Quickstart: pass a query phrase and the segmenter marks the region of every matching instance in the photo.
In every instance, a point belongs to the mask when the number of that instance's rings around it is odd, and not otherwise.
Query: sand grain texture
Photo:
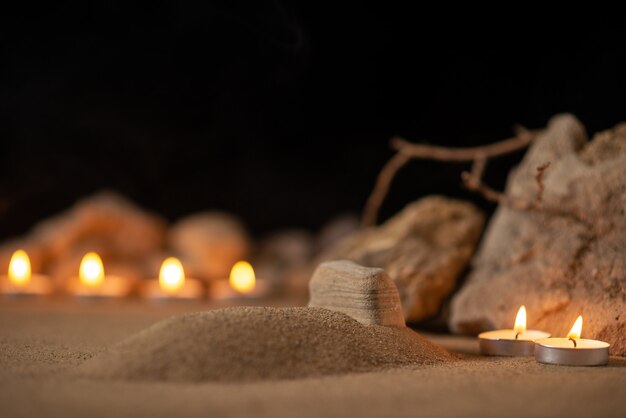
[[[174,416],[195,417],[257,417],[261,418],[372,417],[414,418],[423,417],[457,418],[462,417],[524,418],[533,417],[608,417],[623,418],[626,407],[626,359],[613,357],[607,367],[562,367],[538,364],[531,358],[477,357],[478,347],[477,339],[454,336],[427,336],[450,351],[464,353],[459,361],[439,363],[435,366],[412,366],[350,374],[285,380],[265,380],[244,383],[135,381],[76,377],[76,367],[86,359],[98,355],[108,346],[133,335],[160,320],[195,310],[207,310],[221,305],[196,303],[158,305],[128,300],[111,301],[100,303],[73,303],[61,300],[0,300],[0,417],[27,417],[68,418],[99,417],[170,418]]]
[[[113,347],[106,352],[86,362],[80,369],[81,375],[108,379],[191,382],[212,381],[239,382],[285,379],[364,372],[397,367],[439,364],[456,360],[455,356],[428,341],[410,329],[361,324],[345,314],[321,308],[287,308],[237,307],[172,317],[147,328]]]

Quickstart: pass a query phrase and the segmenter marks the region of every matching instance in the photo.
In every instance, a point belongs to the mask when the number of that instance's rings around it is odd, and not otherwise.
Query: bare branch
[[[462,178],[464,185],[468,190],[476,192],[482,195],[486,200],[504,205],[517,210],[526,210],[526,211],[539,209],[539,206],[542,200],[544,190],[543,177],[546,170],[550,165],[550,161],[538,167],[535,178],[537,185],[537,193],[534,201],[529,201],[521,199],[515,199],[491,188],[482,181],[482,176],[484,172],[485,162],[478,159],[474,161],[471,172],[462,172]]]
[[[413,158],[420,159],[427,159],[443,161],[450,161],[467,162],[472,161],[479,157],[487,158],[491,158],[514,152],[527,147],[537,135],[541,131],[530,131],[522,129],[518,129],[518,134],[514,137],[490,144],[481,146],[465,148],[452,148],[411,143],[399,137],[393,138],[391,142],[392,148],[401,153],[408,155]]]
[[[411,159],[426,159],[451,162],[473,162],[472,173],[463,173],[462,178],[467,188],[480,193],[491,201],[500,202],[507,197],[483,184],[481,179],[488,158],[496,157],[517,151],[526,148],[538,134],[541,131],[530,131],[518,126],[516,130],[517,136],[483,146],[464,148],[451,148],[421,144],[415,144],[398,137],[391,139],[391,146],[397,152],[382,169],[378,177],[374,188],[367,201],[363,214],[362,227],[372,226],[376,224],[379,209],[385,199],[396,173]]]
[[[362,226],[364,227],[376,225],[378,211],[388,193],[391,184],[396,174],[411,158],[405,154],[397,153],[388,161],[379,174],[374,188],[367,201],[362,218]]]
[[[519,199],[514,199],[501,192],[498,191],[485,184],[482,180],[482,176],[485,166],[483,162],[482,167],[479,169],[475,168],[481,165],[478,160],[473,165],[471,173],[466,171],[461,173],[461,177],[464,185],[468,190],[481,194],[485,199],[491,202],[501,204],[519,210],[531,210],[532,204],[526,201]]]

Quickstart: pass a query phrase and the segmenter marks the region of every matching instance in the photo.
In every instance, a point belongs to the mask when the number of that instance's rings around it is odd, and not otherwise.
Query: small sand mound
[[[238,307],[173,317],[155,324],[111,348],[106,352],[84,363],[80,371],[90,377],[136,380],[181,381],[251,381],[269,379],[287,379],[325,375],[361,372],[407,365],[424,365],[452,361],[455,357],[407,328],[395,328],[375,325],[365,326],[345,314],[321,308],[272,308]]]

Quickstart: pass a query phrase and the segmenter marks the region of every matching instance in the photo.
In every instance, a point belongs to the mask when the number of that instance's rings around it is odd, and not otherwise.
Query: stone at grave
[[[321,260],[347,259],[368,267],[379,267],[384,269],[394,281],[400,292],[404,314],[407,321],[415,321],[431,317],[439,311],[442,303],[455,287],[457,279],[466,268],[480,236],[484,220],[483,214],[470,203],[438,196],[429,196],[412,203],[382,225],[362,231],[347,237],[321,256]]]
[[[311,278],[309,307],[320,307],[345,313],[360,322],[369,325],[379,325],[401,327],[405,326],[400,299],[396,286],[388,275],[381,268],[371,268],[360,266],[350,261],[340,260],[320,264]]]
[[[599,134],[589,143],[583,125],[573,115],[560,115],[551,119],[546,130],[534,142],[521,163],[510,175],[506,189],[507,196],[530,201],[536,199],[538,186],[535,177],[537,167],[549,162],[543,181],[545,188],[539,210],[527,211],[514,210],[501,205],[492,219],[473,263],[473,269],[464,286],[453,299],[449,325],[454,332],[472,334],[492,328],[511,328],[519,305],[526,305],[530,327],[547,331],[556,336],[566,336],[578,315],[584,315],[583,337],[602,340],[611,343],[611,354],[626,356],[626,123]]]

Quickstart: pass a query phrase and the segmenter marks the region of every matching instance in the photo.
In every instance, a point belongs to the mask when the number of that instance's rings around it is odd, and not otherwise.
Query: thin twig
[[[452,148],[422,144],[415,144],[398,137],[392,139],[391,144],[392,148],[399,152],[410,156],[417,159],[426,159],[444,161],[450,161],[467,162],[472,161],[481,156],[485,158],[490,158],[499,156],[520,150],[528,146],[536,136],[539,131],[520,130],[516,136],[494,143],[481,146],[465,148]]]
[[[505,205],[512,208],[520,210],[529,210],[532,206],[531,202],[519,199],[512,198],[503,193],[496,190],[487,185],[482,181],[482,177],[486,164],[486,160],[482,158],[477,160],[473,163],[471,172],[466,171],[461,173],[461,177],[464,185],[468,190],[481,194],[485,199],[491,202]]]
[[[379,174],[374,188],[367,201],[364,211],[362,221],[362,226],[370,226],[375,225],[379,208],[386,196],[395,175],[410,159],[410,157],[401,153],[396,153],[385,165]]]
[[[517,128],[517,136],[494,143],[482,146],[465,148],[450,148],[420,144],[415,144],[398,137],[391,140],[391,145],[397,152],[387,163],[380,172],[373,190],[368,199],[363,213],[362,226],[367,227],[375,225],[377,221],[378,212],[389,190],[391,184],[397,172],[411,159],[428,159],[440,161],[465,162],[474,161],[472,168],[473,174],[465,172],[462,176],[467,188],[480,192],[489,200],[501,203],[503,194],[496,191],[483,184],[481,179],[487,159],[518,151],[528,146],[540,131],[529,131],[523,128]]]
[[[464,185],[468,190],[476,192],[482,195],[486,200],[504,205],[517,210],[533,210],[538,209],[542,201],[544,189],[543,178],[546,170],[550,165],[550,161],[536,168],[538,169],[535,178],[537,185],[537,192],[535,200],[531,201],[513,198],[501,192],[495,190],[483,183],[482,178],[486,164],[484,158],[474,160],[471,172],[463,172],[461,175]]]
[[[535,178],[537,185],[537,192],[535,204],[538,207],[541,203],[543,198],[543,194],[545,189],[543,182],[544,173],[551,163],[548,162],[538,167],[537,168],[537,173]]]
[[[487,165],[487,159],[483,156],[478,156],[474,161],[472,165],[470,175],[468,179],[470,182],[479,181],[482,177]]]

